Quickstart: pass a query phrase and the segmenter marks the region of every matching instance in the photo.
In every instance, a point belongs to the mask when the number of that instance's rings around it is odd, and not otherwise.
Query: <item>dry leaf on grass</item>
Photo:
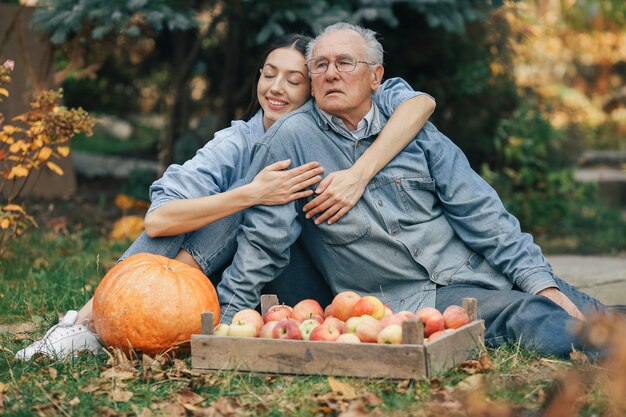
[[[58,374],[58,373],[57,369],[50,367],[48,369],[48,373],[53,380],[57,378]]]
[[[114,368],[109,368],[102,372],[99,377],[109,379],[124,380],[131,379],[135,378],[136,372],[133,370],[126,370],[120,369],[113,367]]]
[[[133,393],[129,391],[123,390],[116,388],[114,388],[110,394],[111,400],[115,402],[127,402],[133,397]]]
[[[128,215],[120,218],[114,222],[112,230],[109,235],[110,238],[117,240],[130,238],[131,239],[135,239],[143,232],[144,228],[144,220],[143,216],[133,215]]]
[[[202,403],[206,399],[201,396],[188,389],[176,394],[175,399],[180,403],[184,405],[186,404],[195,405]]]
[[[475,374],[471,375],[458,383],[455,388],[456,391],[466,392],[473,391],[481,391],[484,387],[484,374]]]
[[[160,403],[155,403],[153,408],[157,409],[157,415],[162,415],[170,417],[181,417],[186,416],[186,411],[184,407],[180,404],[176,402],[162,402]]]
[[[357,395],[354,389],[351,385],[341,382],[331,376],[328,377],[328,382],[332,391],[338,394],[341,394],[344,398],[348,400],[355,399]]]
[[[351,403],[346,411],[340,413],[337,417],[366,417],[371,416],[367,408],[362,401],[356,401]]]

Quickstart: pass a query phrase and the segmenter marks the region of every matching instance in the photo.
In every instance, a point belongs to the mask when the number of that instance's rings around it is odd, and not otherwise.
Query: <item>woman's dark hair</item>
[[[260,75],[259,69],[263,67],[267,58],[275,49],[286,48],[294,49],[300,52],[305,57],[307,44],[313,39],[311,37],[304,35],[291,33],[279,37],[269,44],[262,55],[256,70],[256,74],[253,78],[252,83],[252,88],[251,101],[246,112],[247,116],[246,119],[253,117],[260,108],[260,104],[257,95],[257,85]]]

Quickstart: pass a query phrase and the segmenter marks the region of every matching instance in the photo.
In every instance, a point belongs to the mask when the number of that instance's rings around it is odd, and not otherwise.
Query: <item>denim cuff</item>
[[[515,283],[522,291],[531,294],[536,294],[544,289],[551,287],[560,288],[554,278],[552,272],[548,269],[541,267],[542,268],[537,268],[530,272],[522,278],[518,278]]]

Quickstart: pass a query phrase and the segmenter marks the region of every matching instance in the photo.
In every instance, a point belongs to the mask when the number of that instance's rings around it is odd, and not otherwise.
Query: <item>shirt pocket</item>
[[[331,225],[325,222],[313,227],[317,227],[323,242],[330,245],[343,245],[351,243],[369,235],[371,226],[369,220],[362,207],[362,203],[358,202],[355,206],[335,223]],[[313,218],[307,221],[313,222]]]
[[[412,178],[404,178],[399,181],[399,191],[401,199],[405,212],[414,220],[418,222],[426,222],[439,215],[440,210],[438,200],[436,193],[436,187],[435,180],[430,177],[416,177]]]

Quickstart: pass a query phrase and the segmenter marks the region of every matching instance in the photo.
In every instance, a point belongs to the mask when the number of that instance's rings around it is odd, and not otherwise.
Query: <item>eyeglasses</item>
[[[326,58],[321,57],[319,58],[314,58],[307,61],[306,64],[307,68],[311,74],[322,74],[327,72],[330,63],[334,62],[335,67],[338,72],[350,72],[354,71],[358,63],[363,63],[369,65],[376,65],[365,61],[360,61],[352,57],[340,57],[335,60],[330,60]]]

